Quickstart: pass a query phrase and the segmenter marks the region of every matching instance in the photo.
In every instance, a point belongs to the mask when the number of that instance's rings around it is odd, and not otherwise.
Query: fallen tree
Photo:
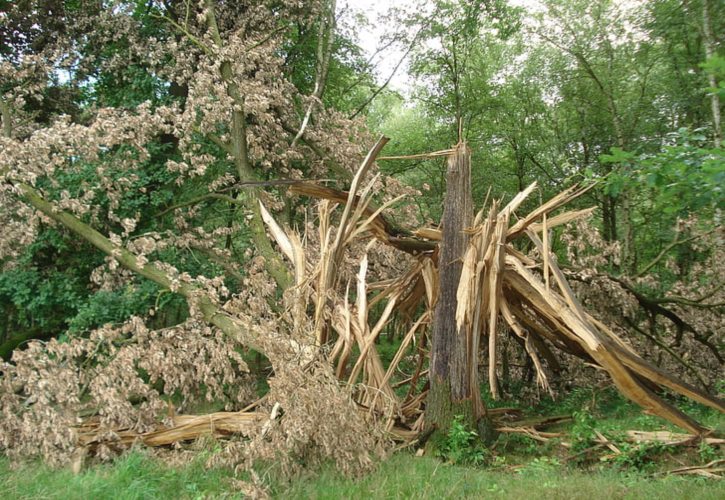
[[[393,230],[382,215],[390,203],[372,209],[376,176],[364,182],[386,140],[381,138],[361,164],[346,195],[328,190],[299,192],[324,198],[319,204],[316,234],[299,235],[295,230],[281,227],[260,200],[259,212],[278,248],[289,263],[294,284],[287,290],[273,328],[238,310],[231,311],[192,280],[182,280],[110,240],[73,215],[48,202],[29,184],[8,179],[14,195],[42,214],[82,237],[125,267],[186,298],[195,319],[223,331],[232,344],[252,347],[270,359],[275,379],[298,381],[272,390],[266,400],[273,409],[271,418],[258,408],[254,412],[204,416],[172,416],[168,423],[141,431],[132,427],[114,427],[114,419],[91,417],[71,427],[73,437],[64,446],[93,450],[127,445],[138,440],[154,447],[203,435],[251,434],[264,441],[275,428],[284,432],[288,443],[295,424],[284,424],[295,415],[306,415],[292,396],[306,372],[311,384],[323,379],[328,400],[339,397],[340,411],[357,408],[349,418],[354,429],[375,422],[391,439],[414,441],[426,427],[426,406],[430,392],[429,352],[425,348],[431,341],[428,331],[441,293],[439,235],[434,231]],[[587,190],[573,186],[516,220],[513,216],[536,187],[534,183],[502,207],[495,201],[480,211],[466,230],[467,240],[456,289],[455,316],[447,318],[466,339],[465,373],[473,382],[479,369],[479,344],[488,348],[488,381],[492,395],[497,395],[497,343],[504,331],[499,325],[508,325],[508,333],[521,342],[536,369],[538,385],[547,390],[550,381],[545,367],[559,364],[556,349],[575,356],[606,372],[625,397],[698,437],[711,431],[666,401],[658,394],[665,388],[725,413],[724,402],[670,375],[645,360],[607,326],[590,315],[577,300],[549,247],[548,230],[589,214],[589,209],[551,215]],[[29,397],[27,370],[20,364],[4,366],[3,413],[22,419],[35,408]],[[382,281],[368,282],[371,251],[381,244],[407,252],[409,267],[405,273]],[[397,314],[407,319],[407,327],[398,350],[386,367],[375,343]],[[413,375],[393,382],[402,359],[412,358]],[[522,254],[514,245],[518,239],[528,239],[538,251],[536,256]],[[453,164],[465,150],[464,143],[449,152]],[[356,275],[345,274],[351,258],[358,263]],[[313,444],[333,453],[326,437]],[[79,395],[64,411],[82,407]],[[6,434],[2,442],[6,448],[14,446]],[[308,401],[314,406],[325,402],[315,401],[314,390]],[[401,234],[412,243],[401,248]],[[332,374],[341,384],[330,385]],[[14,427],[6,421],[4,433]],[[406,251],[413,247],[426,251]]]

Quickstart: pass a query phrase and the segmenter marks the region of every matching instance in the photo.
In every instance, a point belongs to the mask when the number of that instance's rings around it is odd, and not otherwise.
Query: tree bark
[[[1,97],[0,100],[0,119],[2,122],[2,135],[7,138],[12,138],[12,112],[9,104],[5,102]]]
[[[486,417],[485,407],[480,399],[479,386],[475,377],[470,377],[468,369],[471,363],[478,364],[477,353],[467,349],[468,337],[465,326],[459,330],[456,324],[457,292],[462,269],[462,262],[469,238],[463,231],[471,225],[473,217],[470,171],[470,151],[465,143],[459,143],[449,160],[447,171],[447,190],[445,198],[439,261],[440,288],[435,308],[432,338],[430,369],[430,392],[427,399],[426,424],[429,429],[436,429],[439,435],[449,430],[454,417],[461,415],[469,428],[477,428],[484,439],[490,436],[490,423]],[[430,441],[435,447],[436,439]]]

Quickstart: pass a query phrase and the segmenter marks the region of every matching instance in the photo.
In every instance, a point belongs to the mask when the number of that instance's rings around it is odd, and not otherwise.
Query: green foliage
[[[725,149],[712,147],[707,138],[704,129],[692,130],[681,128],[675,133],[669,134],[670,145],[665,145],[659,152],[638,154],[613,147],[611,154],[600,156],[604,163],[619,164],[622,168],[610,174],[606,182],[606,191],[613,196],[618,196],[624,185],[639,185],[645,187],[644,195],[648,209],[670,216],[686,216],[691,213],[699,213],[725,207]]]
[[[622,453],[614,455],[610,460],[622,468],[645,472],[653,468],[657,457],[667,450],[667,446],[661,443],[641,443],[635,444],[624,442],[615,444]]]
[[[507,455],[512,454],[517,455],[523,455],[529,457],[539,455],[542,447],[540,442],[524,434],[514,433],[501,433],[496,443],[496,450],[503,455],[499,455],[495,458],[505,461]]]
[[[101,260],[83,254],[89,249],[86,245],[69,238],[53,228],[43,227],[35,241],[26,247],[14,266],[0,272],[0,310],[8,337],[31,328],[39,328],[44,332],[52,333],[63,327],[67,319],[76,313],[80,304],[90,294],[87,284],[90,273],[94,266],[100,264]]]
[[[450,429],[438,452],[441,457],[447,461],[454,464],[465,464],[478,465],[483,464],[488,454],[476,432],[467,428],[463,417],[459,415],[454,418]]]
[[[717,94],[721,99],[725,99],[725,57],[718,55],[713,55],[700,65],[704,71],[713,75],[718,83],[718,87],[708,87],[707,91],[712,94]]]
[[[688,238],[704,234],[718,225],[719,213],[725,206],[725,149],[713,145],[706,129],[692,129],[682,128],[664,138],[667,143],[654,152],[634,152],[612,147],[611,154],[601,155],[600,160],[611,169],[603,183],[603,191],[618,200],[626,189],[630,206],[629,218],[633,228],[634,250],[640,271],[656,275],[657,289],[645,292],[655,296],[665,293],[675,281],[683,279],[709,279],[706,272],[688,278],[687,271],[693,264],[705,261],[711,254],[711,245],[689,243]],[[667,264],[670,257],[675,259],[677,270]],[[659,253],[663,251],[669,253],[664,259]]]
[[[120,323],[132,316],[144,316],[152,307],[158,310],[157,314],[164,314],[165,307],[186,309],[184,301],[177,296],[162,292],[153,282],[141,281],[135,285],[130,285],[120,290],[108,291],[99,291],[88,297],[86,301],[79,305],[77,314],[71,318],[68,324],[68,332],[72,334],[85,333],[106,323]]]
[[[586,408],[573,413],[574,423],[571,429],[571,434],[572,444],[571,451],[575,454],[587,450],[594,444],[596,437],[596,421],[592,414]]]
[[[94,268],[102,264],[102,257],[70,235],[59,232],[53,228],[44,228],[34,242],[27,247],[15,266],[0,272],[0,310],[4,316],[0,324],[0,342],[13,339],[16,335],[33,334],[25,337],[24,342],[35,337],[45,338],[65,332],[76,335],[83,334],[106,323],[121,323],[133,315],[144,316],[153,306],[157,311],[154,321],[160,326],[177,323],[186,317],[186,303],[175,294],[161,293],[157,285],[144,280],[135,281],[122,288],[114,290],[93,290],[89,285],[90,275]],[[179,262],[178,258],[169,260]]]
[[[722,454],[715,446],[707,444],[706,442],[702,441],[699,445],[698,449],[698,453],[701,460],[705,463],[711,462],[711,461],[722,458]]]
[[[554,399],[550,397],[545,397],[537,406],[537,410],[543,414],[548,414],[557,412],[568,413],[572,413],[586,407],[591,407],[591,403],[593,396],[593,390],[588,387],[581,387],[577,386],[568,391],[565,396],[559,399]]]
[[[147,69],[138,65],[128,65],[121,70],[121,74],[111,73],[101,73],[93,86],[94,96],[100,105],[113,107],[132,108],[148,101],[155,105],[169,103],[171,99],[167,91],[165,82],[149,73]]]
[[[84,295],[83,290],[83,284],[77,277],[61,272],[49,273],[48,270],[43,271],[36,268],[17,268],[0,273],[0,297],[4,306],[8,308],[12,307],[14,313],[14,320],[18,325],[29,326],[36,324],[42,327],[46,327],[56,322],[60,313],[72,314],[80,297]]]

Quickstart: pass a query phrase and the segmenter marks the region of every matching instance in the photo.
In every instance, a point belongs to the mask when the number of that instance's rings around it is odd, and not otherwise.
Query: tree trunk
[[[715,55],[713,47],[713,38],[708,0],[702,0],[702,9],[703,43],[705,51],[706,59],[709,59]],[[720,107],[720,100],[717,91],[713,89],[710,100],[714,134],[714,146],[719,148],[722,138],[721,120]],[[717,79],[713,71],[707,71],[708,84],[714,89],[717,89]]]
[[[603,235],[604,240],[608,242],[615,241],[617,238],[616,200],[612,196],[604,194],[602,201],[602,213]]]
[[[219,66],[220,75],[226,86],[227,94],[233,101],[235,106],[231,113],[232,118],[230,140],[226,145],[228,153],[233,157],[237,172],[238,180],[242,182],[259,180],[256,174],[249,156],[249,146],[247,142],[247,128],[244,96],[233,75],[231,62],[227,60],[221,60]],[[275,251],[266,233],[266,229],[262,219],[259,204],[259,188],[253,188],[246,191],[242,199],[246,209],[253,214],[248,224],[256,251],[265,259],[265,267],[281,290],[286,290],[291,284],[291,277],[279,253]],[[206,0],[207,14],[207,23],[213,42],[220,51],[224,47],[214,10],[214,3],[210,0]]]
[[[426,422],[429,429],[435,429],[439,435],[448,431],[455,416],[461,415],[469,428],[478,428],[480,435],[485,439],[491,434],[485,408],[481,401],[477,379],[469,377],[468,365],[478,362],[477,352],[471,352],[467,347],[468,337],[465,326],[459,330],[456,324],[457,292],[462,269],[462,261],[469,238],[463,230],[471,225],[473,216],[470,173],[470,151],[465,143],[459,143],[454,153],[449,159],[447,173],[447,186],[442,223],[442,239],[439,258],[440,287],[434,314],[430,368],[430,392],[427,399]],[[435,439],[430,442],[435,446]]]

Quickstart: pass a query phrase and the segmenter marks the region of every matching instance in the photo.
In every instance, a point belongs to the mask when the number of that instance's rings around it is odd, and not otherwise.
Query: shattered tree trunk
[[[433,324],[430,369],[430,392],[427,399],[425,415],[427,428],[443,433],[448,432],[454,417],[461,415],[469,428],[478,428],[480,436],[487,439],[491,434],[491,425],[480,397],[478,381],[474,370],[469,370],[472,362],[477,367],[477,355],[468,345],[470,337],[465,326],[458,328],[456,323],[457,295],[464,257],[470,237],[464,232],[473,222],[473,207],[470,174],[470,151],[466,144],[461,142],[457,146],[453,155],[449,157],[447,172],[447,184],[442,221],[442,239],[439,258],[439,292],[436,304]]]

